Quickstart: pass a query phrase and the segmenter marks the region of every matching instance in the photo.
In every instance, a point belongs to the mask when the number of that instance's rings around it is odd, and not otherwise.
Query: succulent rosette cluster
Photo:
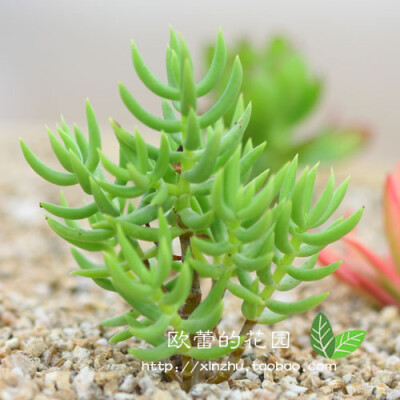
[[[193,360],[211,360],[230,354],[230,360],[238,360],[243,350],[243,343],[254,324],[271,324],[319,305],[328,296],[328,292],[292,302],[273,299],[276,292],[290,290],[304,281],[316,281],[334,272],[339,266],[339,262],[320,268],[314,268],[321,249],[350,232],[361,218],[362,209],[345,219],[339,218],[322,230],[317,228],[326,223],[343,200],[349,180],[336,187],[333,172],[318,200],[313,199],[317,166],[298,172],[297,156],[273,174],[266,170],[252,178],[252,168],[265,147],[265,142],[254,147],[250,139],[242,146],[242,138],[250,120],[251,104],[245,105],[241,96],[242,66],[237,57],[221,97],[207,110],[200,114],[197,106],[199,98],[211,91],[224,73],[227,55],[223,35],[219,33],[213,58],[208,71],[199,83],[195,83],[193,62],[185,40],[172,30],[166,57],[168,84],[161,82],[146,66],[136,46],[132,44],[133,65],[138,76],[151,91],[161,98],[162,117],[154,115],[143,108],[121,82],[119,87],[122,100],[129,111],[141,122],[161,134],[159,148],[147,143],[137,128],[133,134],[111,119],[111,125],[120,147],[118,163],[111,160],[102,151],[100,130],[92,106],[87,102],[88,139],[77,126],[70,128],[64,120],[57,128],[59,138],[48,129],[51,146],[65,173],[51,168],[38,159],[22,140],[22,150],[30,166],[47,181],[62,186],[79,185],[92,201],[79,207],[70,207],[63,194],[59,204],[40,203],[48,214],[47,221],[51,229],[73,246],[72,252],[80,268],[75,274],[90,278],[104,289],[118,293],[130,307],[128,312],[103,322],[104,326],[122,328],[110,340],[115,342],[134,337],[147,343],[129,350],[137,359],[156,361],[174,356],[181,368],[170,373],[171,379],[176,379],[187,389],[201,378]],[[222,317],[227,291],[241,300],[244,321],[239,341],[203,348],[196,346],[195,334],[199,331],[216,332]],[[170,346],[167,337],[172,330],[184,340],[183,346]],[[95,264],[84,252],[101,252],[105,263]],[[208,382],[219,382],[229,378],[231,372],[220,372],[209,378]],[[223,118],[232,105],[235,109],[230,125],[226,125]],[[200,279],[209,280],[209,290],[201,294]]]

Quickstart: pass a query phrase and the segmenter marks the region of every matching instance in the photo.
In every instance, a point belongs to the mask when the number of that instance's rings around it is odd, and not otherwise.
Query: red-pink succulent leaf
[[[342,239],[350,246],[358,251],[382,276],[387,279],[396,286],[400,288],[400,275],[397,274],[389,264],[384,262],[384,260],[371,250],[355,239],[350,237],[346,237]]]
[[[352,270],[358,271],[366,275],[371,279],[375,280],[381,277],[378,271],[368,262],[367,262],[365,258],[358,250],[351,246],[347,245],[345,248],[345,254],[341,257],[350,265]]]
[[[381,307],[385,304],[381,300],[374,297],[374,296],[364,284],[363,286],[359,277],[359,273],[353,270],[348,266],[343,267],[343,263],[341,268],[334,273],[335,277],[348,285],[353,288],[355,292],[377,306]]]
[[[383,289],[368,278],[355,270],[345,261],[334,273],[336,278],[346,283],[358,292],[366,297],[366,298],[380,306],[392,304],[400,306],[399,302],[391,296]],[[339,254],[327,248],[320,252],[319,257],[319,261],[324,265],[332,263],[340,258]]]
[[[341,263],[343,264],[333,273],[336,277],[344,281],[354,288],[360,288],[357,279],[353,276],[353,272],[345,263]],[[328,248],[326,248],[320,252],[318,258],[319,262],[323,265],[328,265],[333,263],[341,259],[340,255],[334,251]]]
[[[384,259],[386,263],[391,269],[397,273],[398,269],[396,264],[392,256],[389,254],[390,255],[386,255]]]
[[[400,182],[396,182],[395,175],[389,174],[386,180],[384,194],[384,221],[385,229],[392,255],[396,263],[398,269],[400,272],[400,205],[399,186]]]
[[[400,303],[399,302],[378,285],[374,283],[371,279],[356,271],[351,267],[344,263],[342,265],[334,274],[338,279],[346,283],[352,287],[360,294],[370,301],[381,307],[386,305],[393,304],[399,307]]]
[[[324,248],[319,254],[318,259],[323,265],[327,265],[334,262],[339,261],[341,258],[340,254],[329,247]],[[339,269],[341,268],[340,266]]]
[[[340,268],[334,272],[335,277],[342,281],[343,281],[352,287],[358,290],[361,290],[361,286],[357,278],[357,274],[350,268],[345,265],[344,267],[342,263]]]
[[[362,287],[363,287],[365,291],[380,302],[383,306],[388,305],[394,305],[400,308],[400,302],[391,296],[387,291],[370,280],[366,277],[361,274],[359,274],[358,278]]]

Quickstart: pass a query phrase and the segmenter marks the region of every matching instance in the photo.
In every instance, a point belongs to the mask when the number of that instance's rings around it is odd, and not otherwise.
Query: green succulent
[[[298,161],[296,156],[272,176],[267,170],[251,179],[252,169],[265,146],[265,142],[254,147],[250,139],[242,146],[242,138],[250,121],[251,104],[245,105],[239,93],[242,81],[242,68],[238,57],[234,62],[229,80],[221,97],[204,113],[198,114],[197,100],[208,93],[220,80],[226,65],[226,49],[223,35],[219,33],[212,62],[207,73],[199,83],[195,84],[192,60],[185,40],[172,30],[166,60],[168,84],[161,83],[147,68],[134,43],[132,47],[133,64],[138,76],[150,90],[161,98],[163,118],[156,116],[143,109],[121,82],[119,87],[122,100],[130,112],[141,122],[160,133],[160,147],[148,144],[137,129],[133,135],[111,119],[111,124],[120,147],[118,163],[114,163],[101,150],[101,136],[94,112],[88,101],[86,106],[88,139],[76,125],[72,130],[63,119],[58,129],[60,140],[48,129],[51,147],[66,172],[59,172],[41,162],[21,139],[21,146],[26,160],[37,173],[49,182],[62,186],[80,185],[84,192],[92,197],[92,202],[79,207],[69,207],[63,194],[59,205],[40,203],[46,211],[65,222],[46,216],[49,226],[60,236],[74,246],[72,252],[80,268],[74,274],[90,278],[103,289],[118,293],[131,308],[127,313],[102,322],[105,327],[124,327],[109,340],[115,342],[135,337],[148,343],[152,348],[133,348],[128,351],[140,360],[158,361],[177,355],[181,360],[182,372],[170,372],[169,377],[178,380],[186,390],[199,380],[198,364],[193,361],[216,359],[230,353],[230,361],[239,359],[243,351],[243,342],[254,324],[272,324],[294,314],[304,312],[321,303],[328,296],[328,292],[294,302],[283,302],[271,298],[276,291],[288,291],[304,281],[319,280],[335,271],[340,263],[314,269],[319,251],[349,232],[360,220],[362,209],[346,219],[340,218],[323,230],[313,231],[327,221],[341,203],[348,185],[348,179],[336,189],[333,172],[319,199],[313,204],[314,183],[318,167],[305,168],[298,178]],[[194,336],[199,331],[216,331],[224,309],[224,296],[227,291],[242,300],[242,313],[245,319],[239,342],[199,349]],[[183,347],[168,346],[167,333],[172,331],[183,337]],[[95,264],[79,249],[103,254],[104,264]],[[230,372],[221,372],[209,378],[208,382],[219,382],[229,378]],[[234,103],[235,107],[231,125],[225,126],[223,118]],[[200,288],[202,278],[210,280],[211,288],[203,297]],[[294,267],[296,258],[305,258],[300,267]],[[173,239],[179,239],[180,250],[174,250]],[[84,228],[78,220],[87,220],[90,228]]]
[[[243,137],[244,144],[250,137],[255,145],[266,141],[268,145],[259,159],[255,169],[258,172],[267,168],[276,170],[298,153],[300,164],[314,163],[319,161],[330,162],[347,157],[353,154],[364,145],[368,137],[366,130],[341,127],[336,127],[328,125],[313,135],[303,139],[296,137],[296,130],[301,123],[311,115],[320,101],[323,87],[322,82],[312,73],[303,56],[284,37],[278,37],[271,40],[266,47],[261,49],[257,48],[251,43],[244,40],[238,42],[234,50],[228,54],[228,65],[232,65],[238,53],[242,62],[244,79],[242,90],[245,101],[252,101],[253,107],[252,118]],[[229,76],[225,73],[215,91],[215,96],[219,96],[223,91]],[[213,53],[213,45],[206,52],[205,60],[210,60]],[[229,121],[234,111],[233,107],[224,117]]]

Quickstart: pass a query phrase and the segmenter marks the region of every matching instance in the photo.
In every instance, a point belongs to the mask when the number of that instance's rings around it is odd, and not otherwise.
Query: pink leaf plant
[[[358,240],[353,231],[342,239],[342,251],[336,248],[328,247],[320,252],[319,260],[324,266],[342,258],[343,262],[340,268],[335,271],[335,276],[340,280],[346,283],[360,294],[366,297],[378,306],[394,305],[400,308],[400,163],[392,173],[387,174],[383,196],[383,209],[384,227],[389,249],[389,255],[381,256]]]

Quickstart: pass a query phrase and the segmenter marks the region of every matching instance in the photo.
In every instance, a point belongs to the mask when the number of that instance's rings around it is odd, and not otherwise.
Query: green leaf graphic
[[[331,358],[336,359],[341,358],[350,354],[360,347],[366,335],[366,332],[362,330],[350,330],[339,334],[336,338],[336,350]]]
[[[326,316],[322,313],[318,313],[313,322],[311,330],[311,346],[317,353],[326,358],[331,358],[335,351],[335,339],[333,333],[332,328],[329,321]]]

